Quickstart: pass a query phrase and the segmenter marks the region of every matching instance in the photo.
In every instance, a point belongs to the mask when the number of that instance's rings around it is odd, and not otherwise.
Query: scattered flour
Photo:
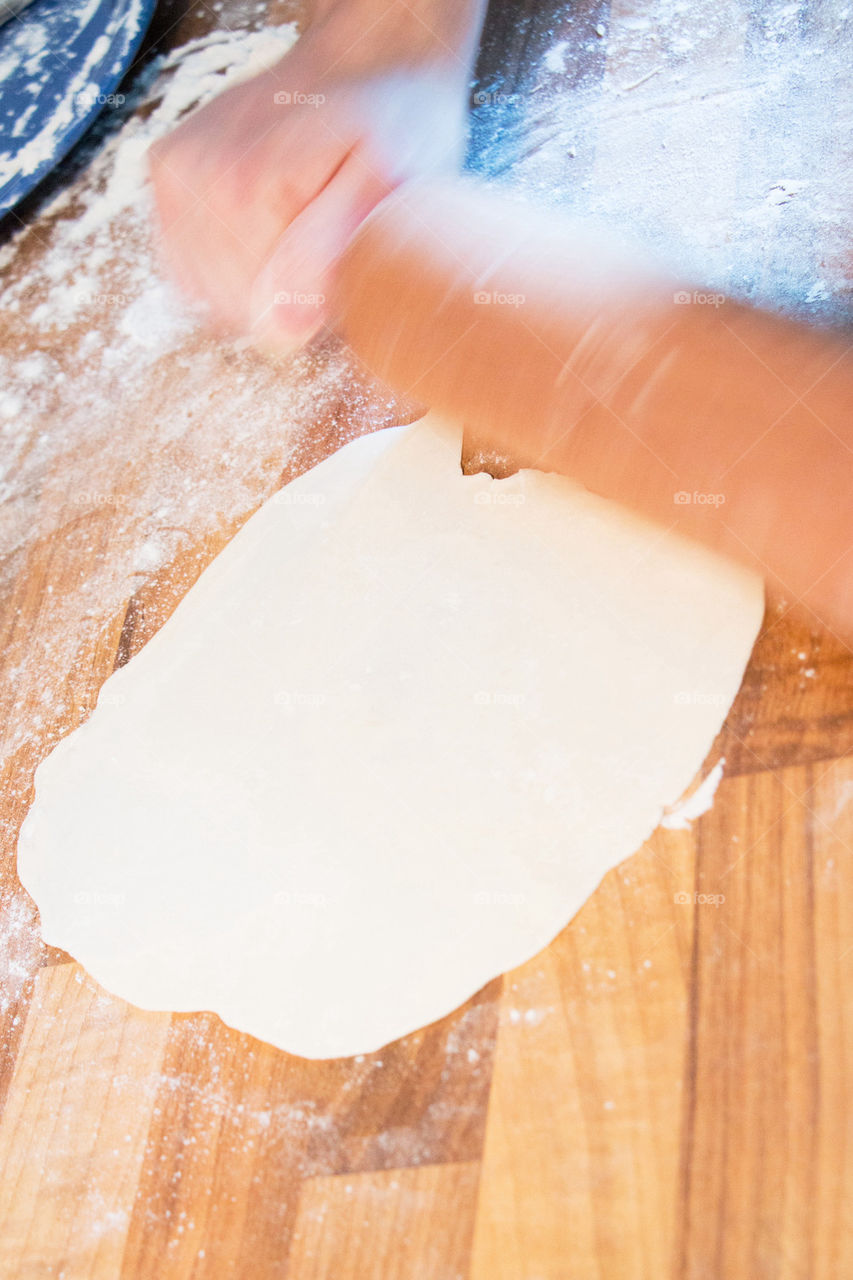
[[[853,267],[849,214],[853,198],[853,97],[849,90],[853,43],[853,11],[847,8],[779,3],[745,6],[730,0],[698,8],[684,0],[625,0],[600,33],[588,7],[568,6],[554,21],[534,78],[502,99],[499,82],[476,110],[470,168],[509,182],[540,201],[603,220],[643,241],[686,279],[707,288],[822,323],[853,322]]]
[[[566,66],[566,59],[569,48],[569,41],[565,40],[558,40],[547,52],[543,60],[543,65],[548,72],[555,73],[560,73],[564,71]]]
[[[168,282],[158,280],[149,285],[122,313],[118,325],[119,332],[127,338],[129,342],[149,352],[160,353],[163,349],[176,344],[178,340],[193,328],[193,320],[188,309],[178,300],[172,287]]]
[[[147,579],[156,574],[172,604],[231,531],[299,465],[307,442],[321,421],[331,449],[369,428],[403,420],[403,410],[369,385],[338,346],[327,340],[280,364],[207,335],[197,315],[161,276],[151,242],[151,201],[145,166],[145,150],[191,108],[281,57],[298,36],[292,25],[258,31],[216,31],[146,65],[128,90],[126,106],[111,113],[85,170],[0,250],[4,281],[0,337],[0,584],[7,620],[0,765],[28,747],[42,754],[87,709],[106,670],[93,677],[92,656],[98,638]],[[29,581],[39,584],[38,607],[19,608]],[[192,571],[172,568],[187,551],[197,558]],[[25,796],[33,760],[28,759],[18,786]]]

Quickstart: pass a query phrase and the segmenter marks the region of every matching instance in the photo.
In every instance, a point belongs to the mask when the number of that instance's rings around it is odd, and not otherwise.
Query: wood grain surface
[[[71,958],[40,943],[35,910],[13,872],[17,832],[32,797],[32,771],[53,743],[88,715],[103,679],[142,647],[242,520],[273,489],[357,434],[413,415],[351,368],[317,404],[309,433],[293,444],[273,439],[249,480],[244,508],[210,524],[187,522],[160,567],[127,578],[119,607],[96,606],[90,618],[74,593],[122,544],[126,523],[116,501],[81,504],[61,474],[39,478],[2,563],[3,830],[0,1175],[0,1276],[9,1280],[273,1280],[834,1280],[853,1275],[853,1003],[853,658],[840,638],[798,616],[791,600],[771,602],[741,691],[707,763],[727,759],[714,807],[687,831],[661,830],[616,869],[546,951],[495,981],[444,1020],[365,1058],[316,1063],[295,1058],[225,1027],[216,1016],[145,1013],[105,993]],[[637,117],[654,110],[677,133],[680,102],[651,96],[663,52],[653,41],[640,76],[619,61],[639,3],[551,8],[533,2],[492,6],[478,79],[496,97],[474,116],[470,167],[500,178],[557,154],[559,191],[614,182]],[[184,393],[178,359],[167,361],[134,402],[116,392],[116,429],[138,444],[138,461],[102,459],[101,492],[140,493],[149,421]],[[549,117],[538,74],[544,52],[566,39],[565,88],[590,98],[609,75],[631,91],[618,113],[587,113]],[[241,30],[262,20],[254,7],[232,0],[215,8],[162,4],[145,57],[220,25]],[[759,7],[701,5],[694,11],[724,13],[728,58],[703,46],[694,74],[742,74],[730,51],[755,45]],[[45,406],[7,477],[13,484],[71,412],[75,383],[65,378]],[[49,353],[59,366],[71,339],[61,329],[39,334],[8,309],[0,321],[0,354]],[[49,216],[35,200],[5,224],[31,228],[9,272],[30,272],[47,246]],[[228,394],[238,366],[208,338],[181,352],[209,363],[209,395]],[[327,340],[276,377],[309,388],[340,355]],[[719,148],[739,148],[724,109]],[[272,22],[292,17],[286,5],[267,6]],[[243,356],[240,371],[261,369],[260,357]],[[181,459],[191,482],[210,480]]]

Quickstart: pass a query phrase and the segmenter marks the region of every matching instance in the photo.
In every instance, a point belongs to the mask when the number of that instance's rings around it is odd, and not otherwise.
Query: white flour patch
[[[133,344],[150,352],[157,353],[174,344],[194,328],[192,312],[168,282],[158,280],[151,284],[122,312],[118,326],[119,332]]]

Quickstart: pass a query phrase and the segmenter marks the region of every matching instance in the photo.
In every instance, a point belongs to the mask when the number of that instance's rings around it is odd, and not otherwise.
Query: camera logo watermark
[[[479,492],[473,497],[476,505],[521,506],[525,501],[524,493],[510,492],[492,488]]]
[[[290,708],[316,708],[326,706],[329,701],[328,695],[321,692],[285,690],[280,690],[275,693],[273,701],[275,705]]]
[[[673,494],[674,505],[691,505],[720,507],[725,504],[726,495],[722,493],[716,493],[693,491],[678,491]]]
[[[673,302],[677,305],[707,305],[717,307],[722,306],[726,301],[726,295],[719,293],[713,293],[694,290],[694,291],[680,290],[673,293]]]
[[[288,485],[273,495],[270,501],[278,505],[293,506],[323,506],[326,501],[326,494],[317,492],[306,492],[298,490],[291,492]]]
[[[74,494],[71,499],[73,503],[87,508],[100,507],[112,507],[117,508],[125,505],[128,500],[127,494],[119,493],[113,493],[90,491],[83,490]]]
[[[121,892],[111,892],[92,890],[81,890],[74,893],[73,900],[76,905],[87,906],[120,906],[124,904],[127,896]]]
[[[298,91],[277,91],[274,95],[273,100],[276,105],[284,105],[307,106],[317,108],[326,103],[326,97],[323,93],[308,92]]]
[[[673,696],[673,702],[680,706],[702,706],[727,707],[729,700],[722,693],[715,693],[698,690],[677,691]]]
[[[526,296],[519,293],[507,293],[495,290],[480,290],[473,293],[473,300],[476,305],[489,305],[518,307],[524,305],[526,301]]]
[[[509,106],[514,105],[521,100],[521,95],[499,91],[476,90],[472,96],[472,103],[475,107],[480,106]]]
[[[123,307],[128,306],[131,300],[129,295],[119,292],[91,292],[81,288],[75,288],[70,291],[70,299],[76,307],[89,307],[100,308]]]
[[[521,693],[498,691],[489,691],[481,690],[474,694],[474,703],[479,706],[494,706],[521,707],[525,701],[525,695]]]
[[[488,890],[481,890],[473,893],[472,900],[475,906],[523,906],[526,901],[526,895],[512,891]]]
[[[112,707],[125,705],[127,701],[126,695],[122,693],[116,692],[102,687],[98,697],[98,706]]]
[[[281,306],[311,306],[318,307],[324,305],[326,298],[323,293],[309,293],[281,291],[274,294],[274,305]]]
[[[90,110],[95,106],[116,108],[124,105],[126,98],[125,94],[117,93],[105,94],[90,86],[90,87],[79,91],[75,96],[75,103],[78,109],[84,111]]]

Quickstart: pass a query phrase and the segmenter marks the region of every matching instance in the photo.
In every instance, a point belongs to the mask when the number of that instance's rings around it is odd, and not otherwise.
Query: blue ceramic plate
[[[57,164],[105,107],[116,105],[115,92],[138,47],[154,11],[156,0],[38,0],[0,27],[0,216],[23,198]]]

